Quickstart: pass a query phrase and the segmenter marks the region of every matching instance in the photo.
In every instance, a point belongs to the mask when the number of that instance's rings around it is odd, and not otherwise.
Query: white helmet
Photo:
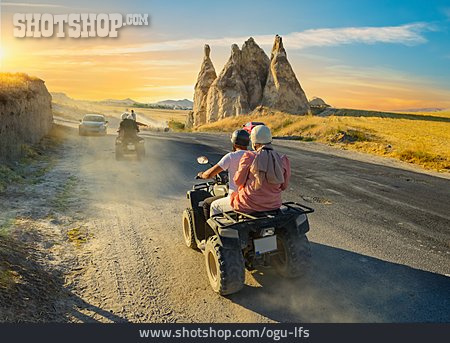
[[[123,120],[127,118],[129,114],[126,112],[125,112],[121,115],[121,119]]]
[[[272,142],[272,136],[271,131],[267,126],[263,125],[259,125],[255,127],[254,127],[251,132],[251,140],[253,144],[268,144]]]

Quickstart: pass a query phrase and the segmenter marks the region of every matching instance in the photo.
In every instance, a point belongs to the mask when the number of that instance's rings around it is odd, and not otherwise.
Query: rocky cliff
[[[52,126],[53,120],[51,105],[51,96],[42,80],[36,78],[32,78],[24,74],[6,74],[0,74],[0,160],[5,160],[17,158],[21,153],[21,148],[23,144],[33,144],[38,142],[42,137],[48,133]]]
[[[233,44],[230,57],[219,76],[215,77],[215,70],[209,57],[210,47],[205,45],[205,55],[195,88],[193,111],[189,113],[186,124],[189,127],[196,126],[216,121],[224,118],[248,113],[261,104],[271,108],[295,114],[306,114],[310,113],[307,99],[288,61],[281,39],[277,34],[270,59],[256,43],[253,38],[249,38],[243,45],[241,50],[236,44]]]

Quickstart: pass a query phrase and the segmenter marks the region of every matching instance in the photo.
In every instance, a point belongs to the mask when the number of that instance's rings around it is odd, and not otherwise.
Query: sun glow
[[[4,66],[5,62],[4,63],[5,56],[5,52],[4,48],[0,45],[0,71],[3,71]]]

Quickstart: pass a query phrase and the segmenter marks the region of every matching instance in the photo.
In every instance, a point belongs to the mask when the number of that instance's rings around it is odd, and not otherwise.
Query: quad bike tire
[[[136,143],[136,150],[137,158],[140,159],[144,157],[145,157],[145,148],[143,143]]]
[[[207,241],[205,247],[205,260],[207,273],[210,284],[214,291],[222,295],[229,295],[238,292],[243,288],[245,277],[245,269],[242,251],[238,249],[229,249],[225,248],[221,245],[217,236],[211,236]]]
[[[306,275],[310,269],[311,255],[311,250],[309,241],[305,234],[300,235],[287,233],[283,233],[277,234],[277,244],[280,251],[279,253],[273,257],[273,263],[276,270],[281,276],[288,278],[298,278]]]
[[[122,160],[123,156],[123,154],[122,147],[118,145],[116,145],[115,148],[115,159],[118,160]]]
[[[183,235],[186,246],[193,249],[197,249],[197,246],[194,234],[194,220],[193,213],[192,209],[188,208],[183,211],[182,221],[183,229]]]

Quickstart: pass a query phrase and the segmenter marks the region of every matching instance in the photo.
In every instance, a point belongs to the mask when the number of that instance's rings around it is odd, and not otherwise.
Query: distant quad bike
[[[127,137],[117,136],[115,143],[115,156],[116,160],[122,160],[125,155],[135,155],[139,161],[145,156],[145,152],[144,139],[136,135],[135,137]]]
[[[238,292],[244,286],[245,269],[252,270],[259,266],[273,266],[280,275],[287,278],[295,278],[303,276],[309,269],[311,254],[310,244],[305,234],[309,231],[309,224],[307,214],[314,212],[312,208],[293,202],[285,202],[279,210],[248,214],[232,211],[213,216],[205,222],[202,204],[205,199],[212,196],[226,195],[228,190],[227,173],[223,172],[212,181],[194,185],[193,189],[187,192],[189,207],[183,211],[183,234],[185,243],[188,247],[202,251],[205,257],[206,270],[211,287],[216,292],[222,295],[228,295]],[[196,160],[201,164],[209,164],[208,160],[204,155]]]

